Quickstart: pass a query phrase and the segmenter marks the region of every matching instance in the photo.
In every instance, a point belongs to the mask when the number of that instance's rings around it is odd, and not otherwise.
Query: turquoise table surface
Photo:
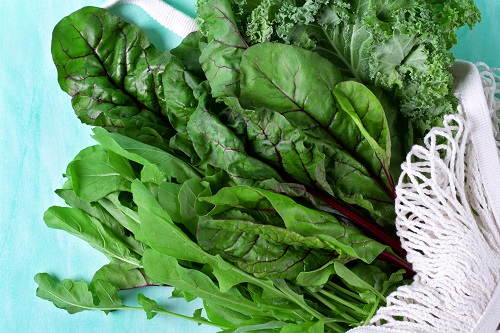
[[[0,0],[0,239],[0,332],[69,332],[73,333],[86,332],[166,332],[170,333],[199,332],[216,332],[214,328],[201,326],[179,319],[159,315],[148,321],[143,311],[128,311],[105,314],[101,312],[82,312],[72,316],[35,296],[36,284],[32,277],[39,272],[48,272],[60,278],[82,279],[89,281],[95,271],[107,262],[106,258],[84,242],[65,233],[47,228],[41,218],[48,206],[65,204],[52,192],[63,184],[62,172],[79,150],[94,143],[90,137],[90,128],[81,124],[73,113],[69,97],[60,90],[50,52],[51,34],[53,27],[61,18],[86,5],[98,6],[104,1],[94,0],[72,0],[16,1]],[[493,67],[500,67],[500,25],[494,19],[500,16],[500,1],[494,0],[476,1],[483,13],[483,21],[470,32],[467,27],[459,30],[459,45],[453,49],[457,58],[474,62],[483,61]],[[180,38],[162,28],[137,7],[126,5],[112,10],[118,15],[141,26],[159,49],[171,48],[180,42]],[[165,288],[150,288],[141,292],[156,299],[167,308],[189,315],[202,304],[196,301],[187,304],[182,301],[169,299],[169,290]],[[167,2],[194,17],[194,0],[171,0]],[[126,302],[134,304],[137,292],[127,292]]]

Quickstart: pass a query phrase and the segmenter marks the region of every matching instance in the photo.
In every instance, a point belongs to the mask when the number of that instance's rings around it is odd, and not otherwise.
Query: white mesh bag
[[[500,322],[500,120],[500,77],[486,65],[457,61],[451,69],[455,82],[455,95],[460,99],[459,114],[446,116],[443,128],[433,128],[425,138],[423,146],[414,146],[402,167],[403,172],[398,183],[396,205],[398,234],[407,253],[407,260],[412,264],[416,274],[411,285],[401,287],[387,297],[387,305],[379,309],[369,325],[353,329],[348,333],[494,333]],[[154,20],[182,37],[197,29],[192,19],[159,0],[109,0],[102,7],[107,8],[122,4],[133,4],[141,6]]]
[[[483,63],[478,68],[469,62],[456,62],[451,70],[455,80],[455,94],[460,100],[459,115],[446,116],[443,128],[434,128],[425,138],[424,146],[414,146],[402,167],[403,173],[398,183],[396,204],[398,233],[408,254],[407,258],[417,273],[411,285],[401,287],[387,298],[387,306],[380,308],[368,326],[350,330],[350,333],[406,332],[417,333],[488,333],[496,330],[500,321],[500,158],[499,154],[500,138],[498,130],[500,109],[499,88],[499,77]]]

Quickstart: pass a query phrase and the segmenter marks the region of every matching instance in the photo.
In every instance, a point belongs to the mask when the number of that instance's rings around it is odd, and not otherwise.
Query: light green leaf
[[[77,195],[84,200],[89,201],[97,201],[111,192],[120,191],[125,191],[130,190],[130,182],[137,177],[132,168],[127,160],[114,152],[101,150],[93,153],[71,163],[70,166],[71,178],[74,190]]]
[[[37,296],[41,298],[52,302],[57,307],[65,310],[71,314],[86,310],[101,310],[107,313],[110,311],[127,308],[122,303],[114,287],[102,281],[98,281],[95,285],[95,289],[91,291],[88,286],[84,281],[74,281],[66,279],[62,281],[58,281],[50,275],[46,273],[40,273],[35,276],[35,281],[38,285],[37,292]]]
[[[86,214],[77,208],[62,207],[52,206],[44,213],[44,220],[47,225],[52,228],[63,230],[85,241],[111,259],[116,259],[139,267],[139,256],[131,251],[127,245],[96,219]]]
[[[211,302],[214,302],[249,315],[258,315],[263,313],[252,301],[246,299],[234,289],[229,290],[223,294],[209,277],[200,271],[181,267],[175,258],[161,254],[153,250],[146,250],[143,259],[144,266],[146,273],[154,279],[163,283],[170,285]]]

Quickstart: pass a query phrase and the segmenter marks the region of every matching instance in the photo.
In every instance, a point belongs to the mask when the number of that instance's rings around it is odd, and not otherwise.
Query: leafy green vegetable
[[[134,128],[153,127],[162,135],[170,134],[170,126],[161,114],[166,105],[160,97],[162,93],[162,84],[159,74],[163,71],[166,62],[170,56],[169,52],[161,53],[150,43],[143,32],[137,26],[129,24],[101,9],[90,7],[80,9],[76,20],[71,16],[61,20],[54,30],[52,48],[53,59],[58,70],[58,79],[62,89],[72,96],[72,103],[78,116],[87,124],[112,128],[136,127]],[[93,34],[86,34],[91,29]]]
[[[67,167],[64,186],[55,192],[71,207],[50,207],[44,215],[45,223],[83,239],[111,260],[94,274],[90,285],[82,281],[58,280],[46,273],[36,275],[37,295],[72,313],[87,310],[115,311],[123,309],[145,311],[148,320],[161,313],[217,327],[224,332],[342,332],[368,323],[391,291],[406,282],[402,275],[412,273],[400,243],[393,237],[395,186],[408,147],[432,125],[439,124],[443,114],[453,112],[451,77],[446,70],[453,60],[448,51],[454,42],[454,30],[465,23],[472,25],[479,15],[471,0],[449,2],[418,0],[389,3],[379,0],[312,0],[299,2],[288,0],[198,0],[199,31],[188,35],[177,48],[162,53],[155,49],[138,27],[128,24],[103,9],[86,7],[63,19],[54,29],[52,51],[61,88],[72,96],[72,104],[80,121],[94,126],[94,138],[99,144],[83,149]],[[207,318],[199,308],[191,317],[176,313],[139,293],[137,306],[124,305],[119,290],[152,286],[175,288],[171,297],[203,300]]]
[[[257,6],[249,6],[247,1],[236,1],[236,18],[246,39],[251,43],[274,41],[295,45],[316,52],[339,68],[345,76],[381,88],[393,98],[403,114],[411,120],[417,132],[421,135],[432,126],[440,124],[444,114],[454,113],[455,102],[451,88],[452,78],[447,69],[455,61],[449,49],[456,43],[455,30],[467,23],[470,27],[480,20],[480,13],[472,0],[465,0],[449,2],[443,1],[417,0],[398,2],[363,0],[356,1],[346,0],[335,1],[319,0],[300,2],[289,0],[259,1]]]

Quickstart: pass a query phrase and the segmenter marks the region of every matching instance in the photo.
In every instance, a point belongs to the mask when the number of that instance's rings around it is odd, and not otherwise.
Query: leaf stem
[[[288,298],[316,318],[320,320],[323,320],[327,317],[325,316],[309,306],[303,301],[295,296],[287,290],[288,286],[286,288],[282,287],[278,281],[275,281],[275,284],[280,291]],[[325,326],[331,329],[337,333],[344,333],[345,331],[341,326],[335,323],[326,323],[325,321]]]
[[[396,253],[402,257],[406,257],[406,252],[401,246],[400,242],[389,235],[373,222],[367,219],[363,216],[351,209],[322,193],[313,189],[306,187],[307,192],[323,201],[332,208],[344,215],[364,230],[369,233],[383,243],[389,246]]]
[[[316,293],[313,292],[308,295],[310,295],[318,300],[332,310],[332,311],[339,310],[339,307],[335,305],[325,298],[321,296]],[[342,317],[351,323],[358,323],[361,321],[357,319],[356,319],[346,312],[341,312],[337,314]],[[365,319],[364,316],[363,319]]]
[[[168,315],[182,319],[189,320],[196,323],[201,324],[207,325],[219,328],[223,330],[231,329],[228,327],[216,324],[202,318],[197,318],[184,315],[173,312],[163,309],[152,309],[151,312],[152,312],[160,314]],[[123,309],[144,311],[144,308],[141,307],[127,306],[123,308],[118,308],[121,310]]]
[[[365,302],[359,295],[336,284],[330,281],[325,285],[330,289],[330,290],[340,292],[356,300],[358,300],[362,302]]]
[[[328,292],[324,290],[319,290],[319,294],[320,293],[333,300],[345,306],[364,316],[368,315],[368,312],[349,302],[341,298],[334,294]]]

